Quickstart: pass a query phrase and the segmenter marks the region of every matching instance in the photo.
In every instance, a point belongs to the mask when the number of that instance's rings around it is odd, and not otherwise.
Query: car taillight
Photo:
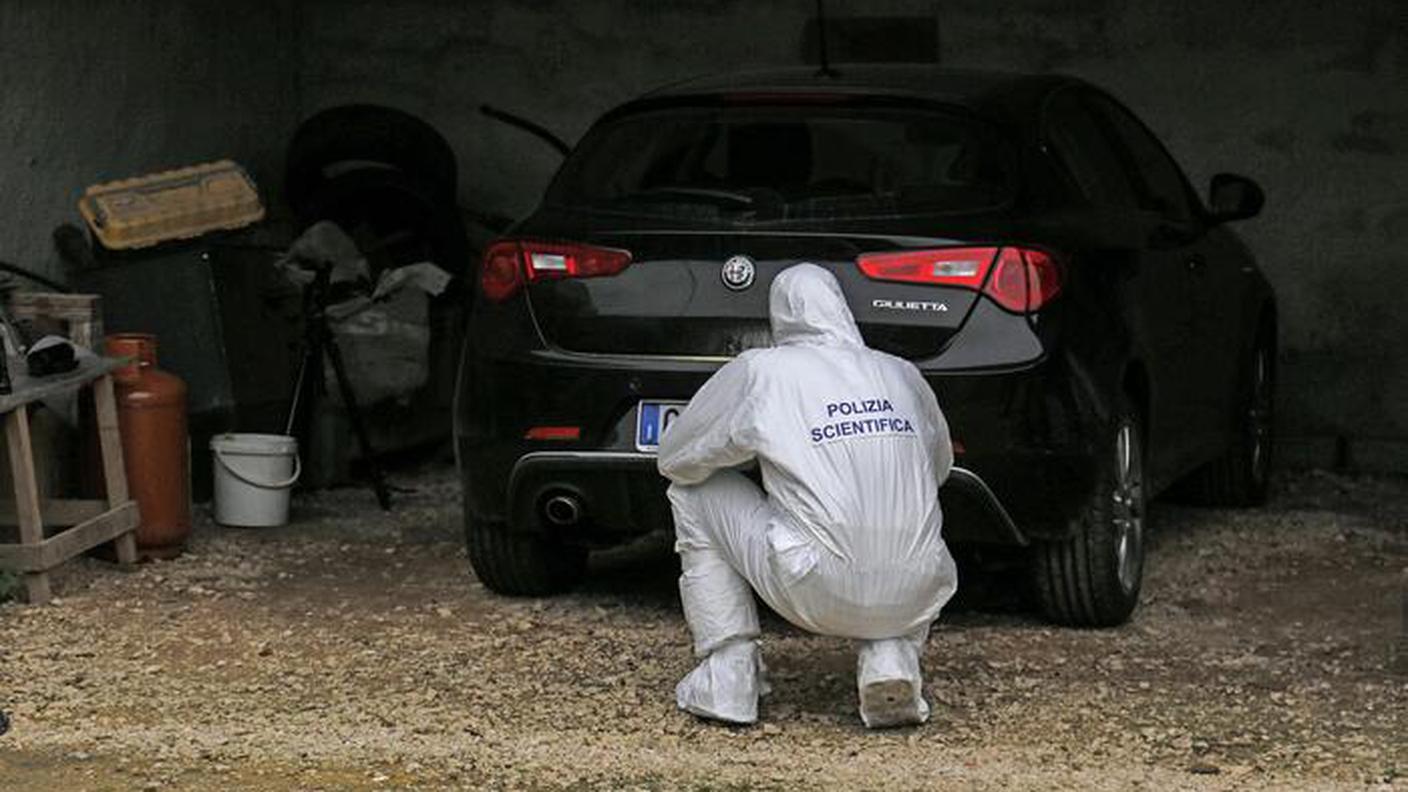
[[[948,286],[980,290],[1004,308],[1019,313],[1036,311],[1056,296],[1060,289],[1060,270],[1053,256],[1045,251],[1022,247],[979,246],[900,251],[862,254],[857,260],[858,266],[867,277],[877,280]]]
[[[967,247],[963,248],[932,249],[862,254],[857,261],[863,273],[872,279],[938,285],[960,286],[975,289],[981,286],[993,260],[999,251],[998,247]]]
[[[497,302],[509,299],[528,283],[552,279],[596,277],[614,275],[625,269],[632,262],[629,251],[572,243],[543,242],[530,240],[507,240],[495,243],[486,250],[481,271],[481,290],[487,299]]]
[[[517,242],[498,242],[487,248],[481,267],[481,291],[486,298],[495,302],[501,302],[513,296],[522,286],[524,281],[521,271],[521,262],[522,254]]]

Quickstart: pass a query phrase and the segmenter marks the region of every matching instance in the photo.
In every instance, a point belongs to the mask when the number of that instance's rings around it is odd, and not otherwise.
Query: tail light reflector
[[[481,289],[486,298],[496,302],[507,300],[529,283],[553,279],[598,277],[618,274],[632,262],[629,251],[572,243],[543,242],[528,240],[507,240],[495,243],[486,250],[481,271]]]
[[[875,280],[958,286],[976,289],[980,288],[991,264],[999,249],[995,247],[934,249],[862,254],[857,263],[864,274]]]
[[[866,277],[877,280],[957,287],[981,291],[1007,310],[1020,313],[1037,311],[1060,291],[1060,270],[1053,256],[1045,251],[1022,247],[978,246],[916,250],[862,254],[856,262]]]
[[[579,440],[581,436],[581,428],[577,426],[537,426],[529,428],[525,435],[525,439],[532,440],[556,441],[567,440]]]

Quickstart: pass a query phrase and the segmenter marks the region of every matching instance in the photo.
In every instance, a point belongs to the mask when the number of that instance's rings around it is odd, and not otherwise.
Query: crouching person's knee
[[[703,482],[690,485],[672,483],[666,491],[671,506],[675,527],[677,552],[712,549],[715,543],[711,537],[711,528],[722,520],[725,512],[739,508],[752,484],[741,476],[730,471],[719,471]]]
[[[667,497],[671,506],[676,539],[675,551],[682,554],[692,551],[708,550],[713,546],[702,528],[701,516],[698,507],[698,491],[701,485],[684,485],[673,482],[667,490]]]

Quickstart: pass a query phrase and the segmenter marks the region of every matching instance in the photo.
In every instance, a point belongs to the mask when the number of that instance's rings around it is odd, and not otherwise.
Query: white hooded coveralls
[[[760,631],[749,584],[775,611],[799,627],[821,634],[867,640],[907,638],[916,648],[957,587],[956,567],[940,535],[942,516],[936,492],[951,468],[952,452],[947,425],[931,389],[911,363],[865,347],[835,276],[818,266],[803,263],[779,273],[770,289],[770,310],[774,347],[743,352],[707,381],[662,437],[657,467],[673,483],[669,490],[682,564],[681,595],[696,654],[703,659],[732,643],[753,641]],[[757,459],[766,495],[734,468]]]

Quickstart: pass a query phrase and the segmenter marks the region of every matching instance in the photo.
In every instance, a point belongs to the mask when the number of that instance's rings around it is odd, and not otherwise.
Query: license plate
[[[676,401],[642,401],[638,403],[636,433],[636,446],[638,450],[650,452],[658,451],[660,439],[671,423],[684,409],[688,402]]]

